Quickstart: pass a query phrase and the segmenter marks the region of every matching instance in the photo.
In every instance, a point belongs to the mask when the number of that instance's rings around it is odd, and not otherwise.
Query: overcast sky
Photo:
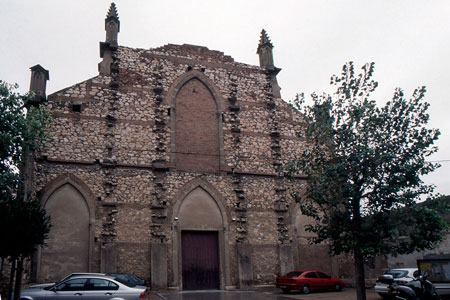
[[[441,136],[437,144],[440,150],[430,159],[441,162],[442,167],[426,178],[425,182],[436,184],[438,193],[450,194],[450,103],[449,98],[450,72],[450,1],[442,0],[334,0],[278,0],[228,0],[224,1],[208,0],[168,0],[164,1],[144,0],[116,0],[120,22],[119,45],[139,48],[153,48],[168,44],[194,44],[221,51],[240,62],[255,65],[259,64],[256,52],[261,30],[265,28],[273,43],[275,65],[282,69],[278,76],[283,98],[288,101],[294,98],[297,93],[330,92],[329,79],[332,74],[339,73],[343,64],[353,60],[358,67],[368,62],[376,62],[375,78],[379,83],[379,89],[373,96],[381,105],[391,97],[395,88],[402,87],[408,96],[420,85],[427,86],[427,100],[430,104],[430,126],[441,130]],[[97,65],[99,61],[99,42],[105,39],[104,20],[111,1],[107,0],[0,0],[0,79],[12,83],[19,83],[21,93],[29,89],[30,67],[39,64],[50,71],[50,80],[47,86],[47,95],[54,92],[97,75]]]

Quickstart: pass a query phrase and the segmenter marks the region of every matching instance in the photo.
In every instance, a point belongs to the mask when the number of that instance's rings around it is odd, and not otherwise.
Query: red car
[[[299,290],[305,294],[307,294],[311,291],[320,290],[328,290],[341,291],[344,286],[343,281],[338,278],[331,277],[320,271],[314,270],[305,270],[301,271],[296,271],[290,272],[284,276],[278,276],[276,280],[276,287],[281,288],[284,293],[288,293],[292,290]]]

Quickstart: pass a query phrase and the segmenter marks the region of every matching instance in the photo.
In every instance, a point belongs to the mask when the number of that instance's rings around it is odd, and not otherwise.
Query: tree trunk
[[[365,279],[364,264],[363,255],[362,255],[360,247],[356,246],[353,251],[354,255],[355,280],[356,288],[357,300],[366,300]]]
[[[20,298],[21,287],[22,283],[23,267],[23,259],[24,258],[20,257],[17,264],[16,278],[15,283],[14,296],[14,300],[19,300]]]
[[[8,296],[7,300],[12,299],[14,285],[14,281],[16,270],[16,259],[11,259],[11,265],[10,278],[9,287]]]
[[[361,240],[359,235],[361,231],[361,222],[360,201],[361,197],[357,197],[352,200],[352,210],[353,214],[352,227],[352,231],[356,238],[356,244],[353,248],[354,259],[355,279],[356,288],[357,296],[357,300],[366,300],[365,281],[364,263],[363,256],[361,250]]]

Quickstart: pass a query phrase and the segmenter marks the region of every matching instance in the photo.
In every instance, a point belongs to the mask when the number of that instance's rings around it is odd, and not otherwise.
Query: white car
[[[391,269],[384,273],[385,274],[389,274],[393,276],[394,277],[394,281],[399,284],[405,284],[411,281],[416,277],[419,276],[419,272],[418,268],[402,268],[400,269]],[[386,299],[388,298],[388,285],[380,282],[377,280],[375,287],[374,286],[376,292],[383,298]]]

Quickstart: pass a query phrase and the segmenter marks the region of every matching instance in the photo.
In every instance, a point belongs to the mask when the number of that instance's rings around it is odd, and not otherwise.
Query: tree
[[[35,96],[33,94],[21,95],[13,90],[18,88],[0,80],[0,210],[0,237],[2,244],[0,251],[0,257],[12,260],[10,293],[11,295],[14,276],[17,267],[15,297],[19,298],[24,258],[29,257],[33,252],[36,245],[43,245],[51,227],[50,220],[45,211],[34,197],[27,171],[31,167],[33,151],[37,148],[38,142],[46,137],[46,128],[51,120],[50,116],[42,106],[34,106],[30,105]]]
[[[417,88],[411,98],[406,99],[401,89],[396,89],[393,98],[380,108],[369,96],[379,85],[372,79],[374,63],[364,65],[360,74],[355,74],[353,63],[344,64],[341,75],[331,77],[331,84],[337,88],[333,95],[312,95],[313,105],[306,106],[303,95],[298,96],[294,105],[302,115],[304,123],[300,135],[307,140],[307,146],[296,161],[292,162],[287,169],[287,175],[301,174],[306,175],[306,187],[293,193],[300,206],[302,213],[315,220],[305,229],[315,234],[310,242],[316,243],[329,242],[332,254],[350,253],[353,257],[358,300],[366,299],[365,290],[364,259],[383,254],[404,254],[432,247],[443,239],[447,224],[432,205],[416,205],[421,198],[428,195],[430,203],[435,203],[434,186],[424,184],[420,177],[434,171],[439,165],[425,160],[438,149],[433,144],[438,139],[439,130],[426,128],[429,117],[427,111],[429,104],[424,101],[425,87]]]

